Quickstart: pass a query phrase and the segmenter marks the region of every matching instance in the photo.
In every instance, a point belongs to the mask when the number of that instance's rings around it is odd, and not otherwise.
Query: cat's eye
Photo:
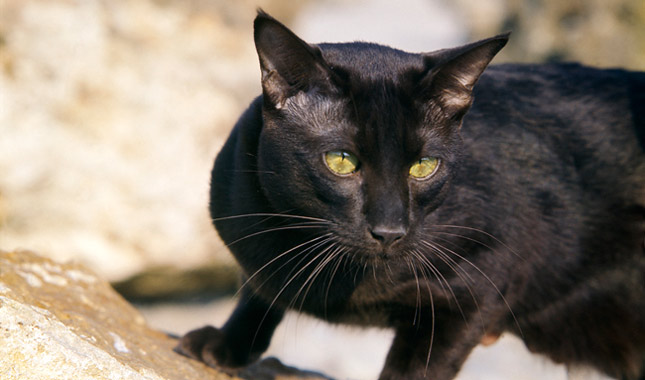
[[[435,157],[424,157],[415,163],[410,167],[409,174],[412,177],[416,179],[425,179],[434,174],[438,167],[439,163],[439,159]]]
[[[325,162],[330,170],[334,173],[338,175],[348,175],[355,172],[357,170],[359,161],[357,157],[349,152],[343,151],[329,151],[324,154],[324,158]]]

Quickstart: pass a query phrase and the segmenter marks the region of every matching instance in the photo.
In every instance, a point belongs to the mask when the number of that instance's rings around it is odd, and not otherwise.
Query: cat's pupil
[[[435,157],[424,157],[410,167],[410,171],[409,172],[410,176],[416,179],[424,179],[428,178],[435,173],[438,167],[439,163],[439,159]]]
[[[328,168],[335,174],[343,176],[348,175],[353,173],[357,170],[358,166],[358,158],[351,153],[344,151],[330,151],[325,153],[324,160]]]

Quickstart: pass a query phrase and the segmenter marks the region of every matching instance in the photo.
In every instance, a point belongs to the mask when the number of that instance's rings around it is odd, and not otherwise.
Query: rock
[[[645,70],[645,3],[641,0],[610,0],[576,1],[546,0],[536,1],[514,0],[456,0],[452,4],[458,8],[468,22],[474,39],[487,37],[505,31],[513,31],[509,43],[501,52],[496,62],[506,61],[513,62],[577,61],[590,65],[605,67],[620,67],[635,70]]]
[[[108,284],[79,264],[60,264],[27,251],[0,252],[0,378],[5,380],[43,379],[125,379],[170,380],[201,379],[226,380],[239,378],[276,380],[281,379],[328,379],[323,376],[286,367],[276,359],[266,359],[241,371],[234,377],[177,354],[172,350],[177,340],[149,327],[139,312],[116,293]]]
[[[183,301],[219,297],[233,294],[239,289],[241,276],[238,265],[218,262],[211,264],[206,264],[194,269],[184,270],[169,266],[165,267],[151,268],[132,277],[112,284],[115,290],[125,298],[133,303],[142,302],[146,303],[155,302]]]
[[[207,210],[209,177],[213,159],[240,113],[260,91],[260,73],[252,37],[252,22],[258,5],[282,18],[295,12],[301,6],[276,0],[244,1],[201,1],[1,0],[0,5],[0,183],[0,240],[4,249],[28,247],[59,261],[79,260],[110,281],[120,281],[153,267],[168,266],[190,269],[216,260],[228,265],[233,261],[213,230]]]

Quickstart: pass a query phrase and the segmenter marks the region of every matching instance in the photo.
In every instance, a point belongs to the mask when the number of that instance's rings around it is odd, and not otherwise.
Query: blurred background
[[[137,303],[152,325],[177,334],[206,323],[221,324],[232,308],[237,276],[235,264],[211,226],[207,210],[209,174],[212,161],[240,113],[260,91],[257,59],[252,41],[252,21],[259,6],[277,18],[309,42],[368,40],[412,51],[427,51],[448,47],[512,30],[511,41],[494,62],[580,61],[588,65],[645,70],[645,2],[641,0],[303,0],[0,0],[0,250],[29,249],[58,260],[80,260],[113,283],[125,297]],[[271,351],[287,363],[320,370],[338,378],[369,379],[377,376],[391,335],[387,331],[362,332],[338,327],[329,329],[322,323],[295,316],[284,322]],[[520,341],[507,337],[491,348],[477,350],[462,373],[460,379],[565,379],[565,370],[526,353]]]

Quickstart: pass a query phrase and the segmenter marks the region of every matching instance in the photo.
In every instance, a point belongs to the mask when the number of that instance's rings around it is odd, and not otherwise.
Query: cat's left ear
[[[426,54],[424,58],[426,63],[426,71],[420,83],[420,89],[422,97],[440,107],[445,115],[455,120],[460,120],[468,110],[473,100],[472,93],[474,86],[485,69],[493,58],[507,43],[510,33],[507,33],[452,49],[448,49]]]
[[[285,26],[267,14],[260,10],[254,22],[254,39],[261,66],[263,94],[266,100],[276,108],[281,108],[286,100],[300,91],[306,92],[313,89],[325,90],[331,88],[333,74],[323,59],[319,48],[308,44],[297,36]]]

